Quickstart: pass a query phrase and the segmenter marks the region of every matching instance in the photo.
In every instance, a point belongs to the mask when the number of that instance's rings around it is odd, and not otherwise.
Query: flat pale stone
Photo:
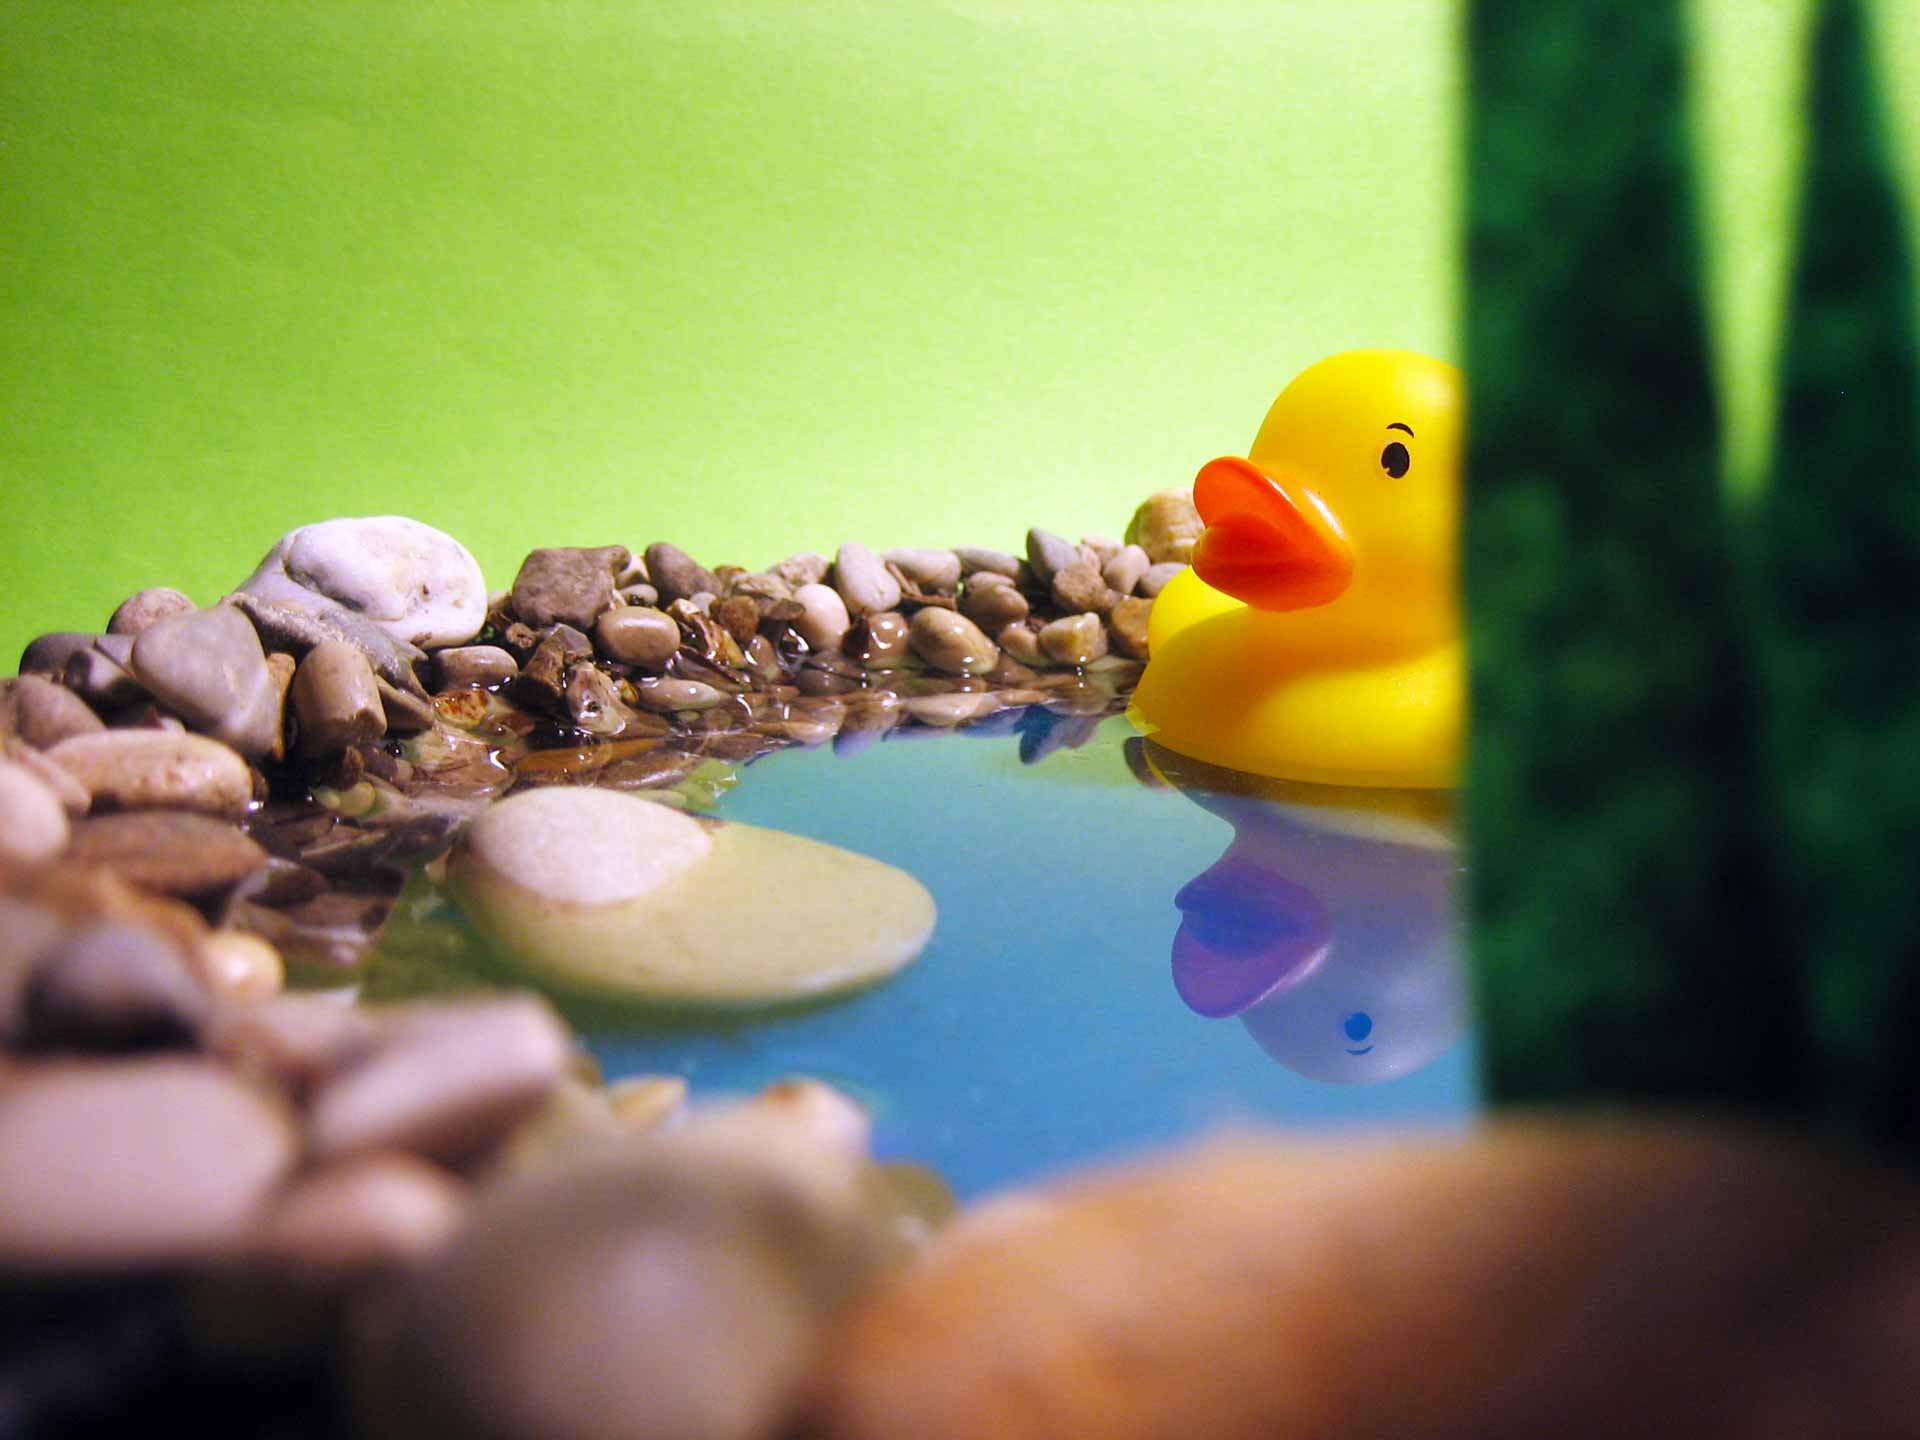
[[[743,1007],[828,995],[872,984],[900,970],[924,949],[936,921],[933,898],[913,876],[885,863],[801,836],[732,822],[703,830],[708,852],[669,877],[640,874],[650,884],[601,885],[577,878],[603,868],[630,874],[646,862],[631,858],[633,828],[671,834],[664,817],[613,821],[590,837],[539,846],[543,874],[569,893],[631,891],[630,898],[589,903],[526,885],[524,877],[490,863],[490,851],[471,842],[455,852],[448,875],[479,928],[532,969],[600,992],[666,1003]],[[555,788],[527,794],[557,808],[594,795],[640,808],[655,803],[615,792]]]
[[[294,1162],[293,1134],[280,1107],[219,1065],[190,1058],[131,1061],[56,1062],[17,1069],[0,1093],[0,1263],[59,1265],[157,1264],[197,1259],[234,1250],[268,1194]]]
[[[96,809],[180,808],[215,814],[240,815],[253,798],[249,768],[236,751],[210,738],[162,731],[116,730],[71,737],[47,751],[50,757],[67,768],[92,795]]]
[[[485,620],[487,595],[480,567],[466,547],[449,535],[406,516],[338,518],[302,527],[283,537],[261,568],[277,561],[290,580],[370,619],[395,639],[413,645],[437,647],[462,644],[477,634]]]
[[[469,829],[464,848],[474,861],[526,890],[557,903],[600,905],[634,899],[653,891],[684,870],[707,857],[713,844],[708,830],[697,821],[666,806],[613,791],[572,787],[555,787],[523,792],[489,808]]]

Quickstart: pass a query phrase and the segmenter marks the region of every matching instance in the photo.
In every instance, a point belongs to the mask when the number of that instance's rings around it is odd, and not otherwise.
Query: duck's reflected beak
[[[1260,609],[1284,611],[1328,604],[1346,590],[1353,575],[1353,552],[1334,515],[1309,491],[1296,495],[1247,459],[1227,456],[1207,463],[1196,476],[1194,502],[1207,527],[1194,548],[1192,564],[1201,581]]]

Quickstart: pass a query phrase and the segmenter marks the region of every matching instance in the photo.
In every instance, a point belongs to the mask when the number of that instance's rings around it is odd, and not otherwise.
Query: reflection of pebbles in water
[[[1175,901],[1183,918],[1172,953],[1175,988],[1192,1010],[1211,1019],[1235,1015],[1267,1054],[1307,1078],[1340,1083],[1378,1082],[1410,1074],[1434,1060],[1460,1038],[1464,1027],[1464,978],[1459,950],[1455,887],[1458,865],[1448,797],[1445,793],[1341,790],[1267,781],[1195,763],[1149,743],[1146,752],[1156,772],[1200,805],[1234,825],[1235,837],[1222,858],[1182,889]]]
[[[478,929],[515,959],[547,975],[593,991],[666,1004],[742,1007],[821,998],[878,982],[900,969],[924,949],[934,925],[934,901],[918,880],[893,866],[804,837],[740,823],[702,822],[652,800],[608,790],[558,787],[528,791],[497,804],[472,826],[451,859],[448,880]]]

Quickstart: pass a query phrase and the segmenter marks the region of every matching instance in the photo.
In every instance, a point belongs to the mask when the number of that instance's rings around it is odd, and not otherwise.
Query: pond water
[[[1297,789],[1277,796],[1219,772],[1173,769],[1178,786],[1149,788],[1128,767],[1128,721],[1063,722],[1035,708],[959,732],[905,729],[852,755],[829,748],[786,750],[750,765],[716,805],[721,816],[802,833],[883,859],[916,875],[934,892],[940,915],[932,946],[900,977],[838,1005],[745,1023],[658,1027],[631,1016],[574,1016],[610,1078],[642,1072],[685,1075],[697,1096],[751,1090],[789,1074],[812,1074],[845,1088],[873,1110],[878,1154],[935,1166],[962,1198],[1241,1121],[1309,1130],[1462,1126],[1477,1105],[1452,900],[1457,861],[1436,797],[1339,797]],[[1047,727],[1079,723],[1080,746],[1054,748]]]

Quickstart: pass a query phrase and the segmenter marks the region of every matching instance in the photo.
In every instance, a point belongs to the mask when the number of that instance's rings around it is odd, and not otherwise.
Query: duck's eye
[[[1380,465],[1390,477],[1397,479],[1403,477],[1409,470],[1411,461],[1409,452],[1404,445],[1397,441],[1388,444],[1383,450],[1380,457]]]

